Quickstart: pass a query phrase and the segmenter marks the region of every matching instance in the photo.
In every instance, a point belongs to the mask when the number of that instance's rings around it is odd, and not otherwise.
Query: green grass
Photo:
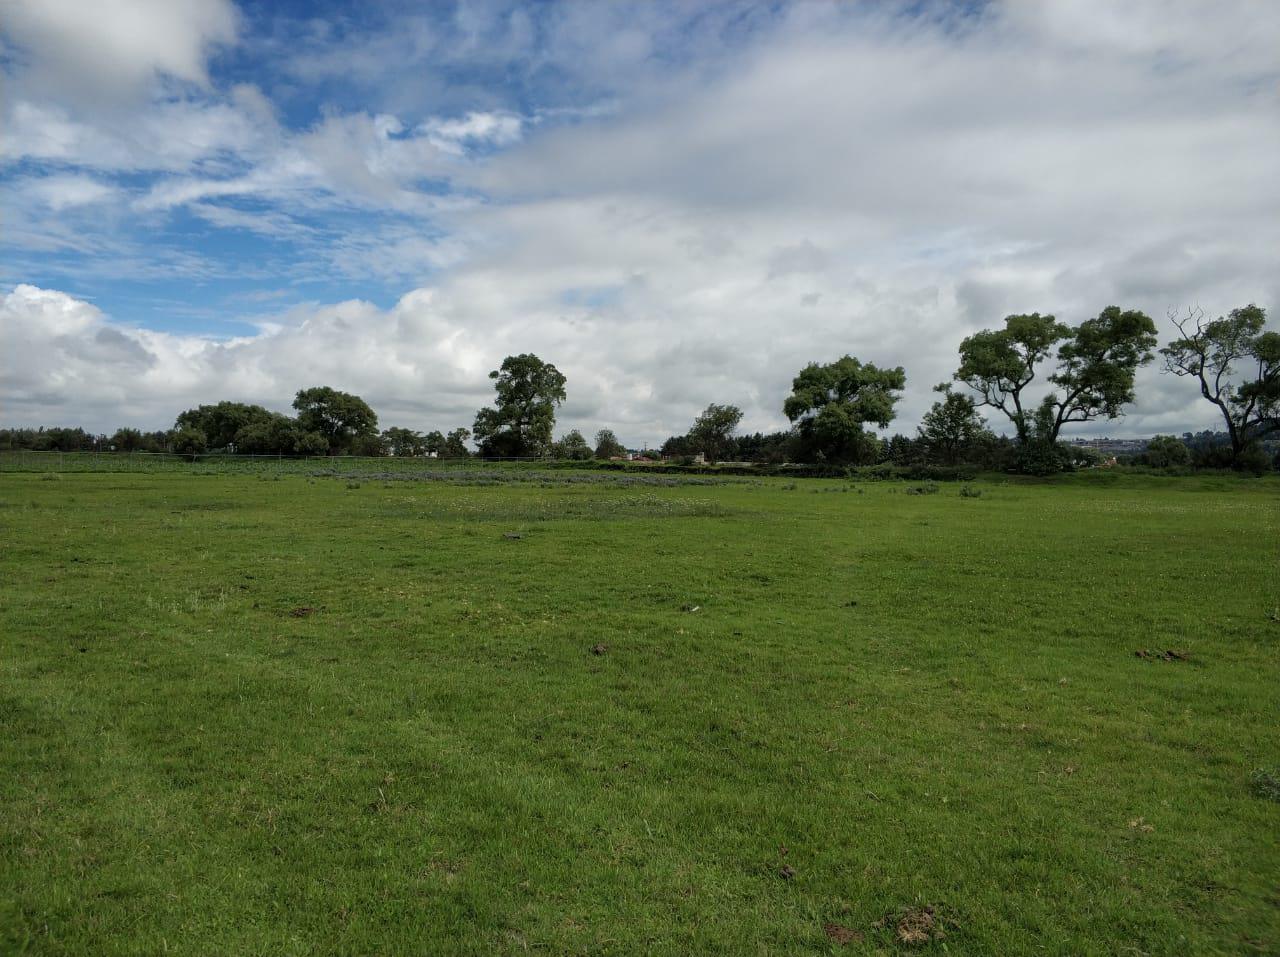
[[[904,484],[629,481],[398,481],[175,474],[4,474],[0,491],[0,954],[770,953],[1133,954],[1276,953],[1280,948],[1280,804],[1260,795],[1252,772],[1280,763],[1280,481],[1083,475],[1052,482],[977,482],[978,498],[944,482],[936,494],[908,495]],[[1189,660],[1139,659],[1136,650],[1189,652]]]

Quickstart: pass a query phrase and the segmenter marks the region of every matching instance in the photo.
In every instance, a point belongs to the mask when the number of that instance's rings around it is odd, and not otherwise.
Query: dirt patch
[[[906,945],[912,946],[946,938],[946,922],[936,908],[930,904],[920,907],[913,907],[884,917],[872,926],[878,929],[892,927],[896,941]]]
[[[1191,657],[1189,652],[1170,649],[1166,650],[1139,649],[1134,653],[1137,658],[1145,660],[1184,661],[1189,661]]]
[[[823,929],[826,935],[833,943],[844,946],[854,943],[860,943],[865,939],[863,934],[848,927],[835,923],[829,923],[823,924]]]

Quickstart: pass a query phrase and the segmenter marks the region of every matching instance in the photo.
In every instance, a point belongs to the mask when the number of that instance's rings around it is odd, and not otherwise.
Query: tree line
[[[1074,327],[1039,312],[1006,316],[1001,327],[976,332],[962,340],[952,380],[933,387],[939,395],[914,435],[880,439],[871,428],[888,429],[907,384],[903,367],[880,367],[849,355],[800,369],[781,407],[791,427],[775,434],[737,435],[743,412],[735,405],[710,404],[683,435],[670,437],[654,455],[711,461],[792,462],[850,466],[884,463],[962,465],[1046,474],[1080,465],[1088,452],[1060,441],[1064,426],[1120,418],[1135,399],[1136,371],[1157,358],[1157,325],[1143,312],[1110,306]],[[227,401],[183,411],[167,433],[120,429],[109,439],[76,429],[0,430],[0,446],[61,449],[109,446],[119,450],[304,455],[333,454],[466,457],[473,442],[483,457],[618,458],[628,453],[611,430],[600,430],[591,445],[577,429],[553,439],[556,411],[566,399],[566,377],[553,365],[529,353],[507,357],[492,373],[495,401],[477,412],[471,427],[423,433],[396,426],[379,432],[377,415],[361,397],[323,386],[298,391],[290,417],[256,405]],[[1251,304],[1212,320],[1199,310],[1169,316],[1179,335],[1158,350],[1166,372],[1189,381],[1223,416],[1223,441],[1195,448],[1172,437],[1158,437],[1149,445],[1150,464],[1195,464],[1256,469],[1267,464],[1263,441],[1280,431],[1280,333],[1267,330],[1265,309]],[[1012,435],[996,435],[980,410],[1005,418]],[[1031,391],[1038,379],[1050,387],[1038,400]]]

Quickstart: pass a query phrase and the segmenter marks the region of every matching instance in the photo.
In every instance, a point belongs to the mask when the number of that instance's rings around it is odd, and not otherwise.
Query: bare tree
[[[1179,331],[1180,337],[1161,350],[1167,371],[1181,377],[1193,377],[1198,381],[1202,396],[1220,409],[1230,438],[1234,460],[1252,443],[1280,429],[1280,333],[1265,331],[1266,311],[1251,303],[1215,320],[1207,320],[1201,308],[1190,309],[1180,319],[1174,311],[1168,315]],[[1239,366],[1244,368],[1244,381],[1238,381]]]

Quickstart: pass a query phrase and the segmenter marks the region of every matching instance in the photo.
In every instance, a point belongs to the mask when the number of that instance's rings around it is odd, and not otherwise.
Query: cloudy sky
[[[712,401],[742,406],[748,429],[777,429],[791,378],[806,362],[845,355],[907,368],[908,388],[893,430],[910,431],[954,368],[959,340],[1015,311],[1051,312],[1074,325],[1112,303],[1149,312],[1169,338],[1168,310],[1198,305],[1215,315],[1249,302],[1280,306],[1280,3],[1256,0],[843,3],[772,2],[604,3],[354,3],[199,0],[0,0],[0,424],[167,427],[181,408],[226,397],[286,410],[296,389],[322,383],[363,394],[387,424],[426,429],[467,425],[493,392],[485,374],[510,353],[532,351],[567,373],[569,396],[557,429],[611,427],[629,444],[661,442]],[[1124,421],[1077,428],[1076,434],[1145,434],[1214,426],[1213,411],[1188,384],[1150,368],[1141,377],[1138,403]]]

